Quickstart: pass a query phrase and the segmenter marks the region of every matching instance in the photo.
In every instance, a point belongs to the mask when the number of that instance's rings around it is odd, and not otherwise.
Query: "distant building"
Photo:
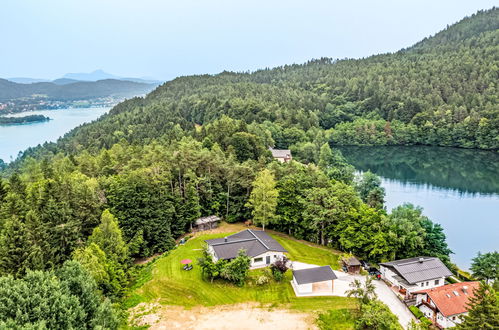
[[[416,296],[416,305],[426,317],[432,321],[437,327],[442,328],[454,327],[461,322],[461,317],[467,314],[469,299],[474,296],[474,292],[479,286],[479,282],[462,282],[451,284],[429,289],[422,290],[414,292]]]
[[[277,149],[269,148],[270,152],[271,151],[273,158],[279,161],[280,162],[288,162],[292,160],[292,158],[291,151],[287,149]]]
[[[208,249],[212,256],[215,262],[221,259],[228,260],[236,258],[240,250],[245,250],[247,256],[251,258],[250,268],[253,269],[268,266],[275,261],[284,257],[284,253],[287,252],[279,243],[264,231],[247,229],[238,233],[222,238],[208,240],[204,241],[208,244]]]
[[[433,288],[443,286],[446,278],[452,275],[451,271],[444,265],[440,259],[433,257],[416,257],[414,258],[405,259],[382,263],[380,263],[380,270],[382,277],[398,289],[400,293],[404,295],[406,299],[414,299],[413,293],[420,290]]]
[[[192,227],[193,231],[203,231],[212,229],[217,228],[218,224],[218,223],[221,219],[220,217],[212,215],[212,216],[203,217],[196,220],[193,225]]]

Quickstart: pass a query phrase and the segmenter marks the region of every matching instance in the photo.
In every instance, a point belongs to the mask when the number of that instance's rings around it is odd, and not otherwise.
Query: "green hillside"
[[[331,129],[330,142],[335,144],[372,145],[397,145],[418,144],[490,149],[499,149],[499,118],[497,81],[499,81],[499,8],[482,11],[411,47],[392,54],[382,54],[363,59],[336,60],[325,58],[298,65],[290,65],[248,73],[223,72],[219,74],[181,77],[162,85],[144,99],[133,99],[118,105],[103,120],[74,131],[59,145],[69,152],[76,146],[95,148],[108,147],[123,138],[130,142],[142,144],[168,134],[177,123],[185,130],[192,130],[194,124],[204,125],[223,114],[249,123],[270,121],[272,138],[278,147],[289,147],[302,141],[280,137],[292,127],[306,131],[316,128]]]

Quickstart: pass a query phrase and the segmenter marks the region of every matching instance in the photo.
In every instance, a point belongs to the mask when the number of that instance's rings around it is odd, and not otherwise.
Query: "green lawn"
[[[353,298],[335,297],[315,297],[297,298],[289,282],[292,278],[291,270],[287,272],[285,279],[281,283],[271,282],[262,286],[256,285],[256,279],[263,273],[263,269],[250,271],[250,277],[244,287],[238,287],[220,280],[211,283],[202,278],[200,267],[197,267],[197,259],[201,257],[204,240],[226,236],[228,233],[204,235],[188,240],[186,244],[178,247],[146,267],[138,281],[136,287],[129,296],[125,303],[125,307],[130,308],[142,302],[158,302],[164,305],[179,305],[188,308],[201,305],[210,306],[248,302],[255,302],[267,307],[277,307],[293,309],[306,312],[337,310],[341,313],[348,313],[356,306],[356,302]],[[338,255],[332,250],[308,245],[280,234],[272,234],[289,252],[289,259],[321,265],[330,265],[336,269]],[[194,261],[194,269],[190,271],[183,271],[180,261],[187,258]]]

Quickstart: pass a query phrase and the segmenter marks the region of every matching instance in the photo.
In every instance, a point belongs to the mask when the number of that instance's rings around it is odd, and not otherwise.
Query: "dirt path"
[[[140,304],[131,311],[131,322],[138,326],[143,325],[149,325],[151,330],[168,329],[255,329],[271,329],[275,330],[286,329],[317,329],[315,322],[316,315],[303,313],[298,313],[283,309],[269,309],[257,307],[259,305],[253,304],[244,304],[217,306],[212,308],[204,307],[196,307],[189,310],[176,306],[161,306],[158,304]]]

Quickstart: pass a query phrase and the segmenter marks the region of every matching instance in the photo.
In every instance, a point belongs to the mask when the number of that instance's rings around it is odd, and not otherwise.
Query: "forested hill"
[[[499,80],[499,9],[495,8],[474,14],[411,47],[392,54],[383,54],[361,59],[334,60],[325,58],[298,65],[290,65],[248,73],[223,72],[217,75],[205,75],[181,77],[160,86],[144,99],[138,98],[121,103],[101,120],[75,130],[59,143],[56,149],[70,152],[89,148],[95,150],[111,146],[122,139],[135,144],[143,144],[162,136],[172,136],[175,125],[191,132],[195,124],[203,125],[224,115],[251,123],[273,122],[264,129],[278,147],[289,147],[298,152],[303,143],[310,142],[314,133],[295,133],[319,129],[328,129],[330,144],[369,145],[404,145],[417,144],[489,149],[499,149],[499,108],[497,84]]]
[[[152,90],[156,86],[153,84],[149,84],[110,79],[95,81],[75,81],[71,83],[66,82],[62,84],[58,81],[54,82],[41,82],[29,84],[23,84],[17,83],[0,78],[0,100],[8,100],[20,98],[30,97],[34,95],[42,95],[51,100],[73,100],[95,98],[113,96],[128,97],[139,94],[144,94]]]

